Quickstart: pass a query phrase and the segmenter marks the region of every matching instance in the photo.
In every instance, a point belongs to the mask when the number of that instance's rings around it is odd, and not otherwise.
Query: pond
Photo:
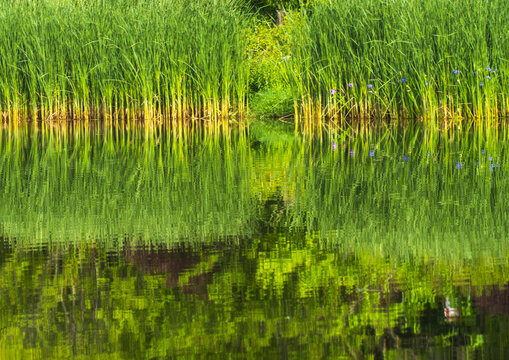
[[[506,203],[509,186],[506,134],[468,134],[446,139],[417,129],[374,132],[370,135],[349,133],[312,139],[294,135],[290,130],[269,125],[254,125],[247,131],[232,131],[218,135],[199,132],[178,134],[150,127],[60,127],[3,129],[0,138],[0,359],[124,358],[147,359],[186,358],[346,358],[505,358],[509,352],[509,220]]]

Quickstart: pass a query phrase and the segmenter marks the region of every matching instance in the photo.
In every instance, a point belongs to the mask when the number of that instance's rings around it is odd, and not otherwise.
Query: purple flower
[[[481,154],[485,155],[483,154],[485,154],[485,150],[483,149],[481,149]]]
[[[485,84],[483,82],[480,82],[479,86],[481,87]]]
[[[489,158],[488,156],[488,161],[490,161],[490,163],[493,159],[493,158],[491,155]]]
[[[337,149],[337,145],[336,142],[333,142],[332,145],[332,149],[333,151]]]
[[[331,89],[330,91],[330,95],[333,96],[334,96],[337,90],[335,89]]]
[[[459,70],[455,69],[454,68],[453,73],[455,75],[457,75],[461,72]]]
[[[491,69],[488,65],[486,68],[487,71],[491,71]]]
[[[404,161],[408,161],[409,157],[408,155],[404,155],[403,159]]]
[[[490,75],[486,76],[486,79],[490,80],[492,78],[489,76]]]
[[[426,86],[429,86],[429,81],[426,81],[425,85],[426,83]]]
[[[404,76],[401,80],[402,84],[403,83],[407,82],[407,78],[405,77]]]
[[[471,74],[476,75],[479,73],[476,71],[475,71]]]
[[[368,84],[367,87],[368,89],[372,89],[373,87],[373,85],[372,84]]]
[[[351,155],[349,156],[353,156],[355,153],[355,151],[354,150],[350,150],[349,154]]]
[[[348,83],[347,86],[351,88],[352,87],[355,85],[352,83]]]
[[[497,71],[497,69],[495,69],[491,71],[493,73]]]
[[[463,163],[459,162],[457,162],[456,167],[458,169],[464,168],[463,167]]]
[[[369,151],[369,155],[370,157],[374,157],[375,156],[375,152],[376,151],[373,150]]]
[[[429,151],[427,155],[429,156],[427,157],[431,157],[431,153]]]

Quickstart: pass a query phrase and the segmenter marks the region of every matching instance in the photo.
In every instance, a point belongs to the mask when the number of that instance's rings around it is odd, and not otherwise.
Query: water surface
[[[505,142],[463,138],[445,142],[405,133],[326,138],[309,141],[278,128],[259,126],[245,132],[217,135],[195,133],[186,137],[168,136],[164,129],[101,129],[67,128],[4,130],[0,138],[0,310],[0,358],[129,358],[152,359],[177,358],[504,358],[509,342],[509,271],[508,220],[505,202],[508,187]]]

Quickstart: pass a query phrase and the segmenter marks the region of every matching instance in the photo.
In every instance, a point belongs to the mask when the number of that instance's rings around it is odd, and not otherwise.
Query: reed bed
[[[248,19],[235,0],[199,0],[195,1],[173,0],[148,1],[121,0],[103,1],[99,0],[83,1],[59,0],[26,1],[0,0],[0,111],[3,118],[8,120],[93,119],[121,120],[130,119],[158,119],[179,122],[203,119],[208,123],[220,125],[232,114],[242,118],[246,110],[246,96],[248,69],[246,65],[244,33]]]
[[[291,55],[285,65],[288,80],[295,97],[296,124],[307,129],[322,128],[326,124],[339,124],[343,129],[346,122],[351,120],[370,125],[374,120],[399,121],[420,118],[427,124],[442,128],[469,123],[491,127],[496,126],[500,118],[507,116],[509,83],[507,79],[509,52],[509,24],[506,20],[509,15],[507,3],[501,0],[436,0],[430,1],[408,0],[364,0],[326,1],[317,0],[311,8],[288,16],[288,26],[290,33]]]

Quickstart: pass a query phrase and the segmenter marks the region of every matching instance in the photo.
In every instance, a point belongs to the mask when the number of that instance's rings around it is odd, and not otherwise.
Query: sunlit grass
[[[498,125],[497,117],[507,116],[509,83],[506,78],[508,71],[509,43],[506,38],[509,30],[507,3],[499,0],[468,0],[400,1],[349,0],[345,1],[315,1],[311,9],[291,15],[289,24],[292,48],[291,61],[286,62],[288,79],[296,98],[296,115],[300,126],[308,129],[322,128],[324,123],[336,124],[342,129],[352,120],[367,125],[383,121],[401,121],[405,119],[422,119],[427,125],[443,128],[470,123],[492,127]]]
[[[179,122],[201,119],[208,124],[220,124],[231,115],[242,118],[246,110],[246,95],[248,74],[244,36],[247,18],[235,0],[205,1],[164,0],[160,1],[133,1],[127,0],[99,1],[44,0],[36,2],[1,0],[0,8],[0,111],[4,119],[15,121],[30,119],[50,120],[55,119],[154,119]]]

